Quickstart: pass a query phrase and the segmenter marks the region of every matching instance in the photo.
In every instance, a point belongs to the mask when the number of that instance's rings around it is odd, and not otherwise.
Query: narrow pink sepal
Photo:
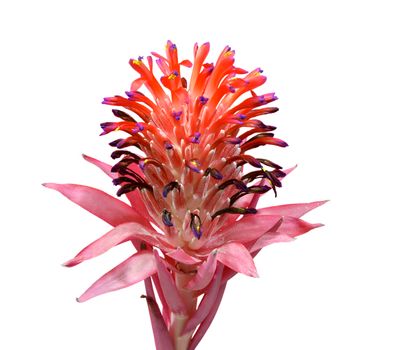
[[[172,258],[181,263],[190,265],[199,263],[201,260],[197,258],[192,256],[185,252],[182,248],[178,247],[178,248],[167,253],[166,255]]]
[[[156,273],[156,266],[153,254],[149,251],[142,251],[133,255],[104,275],[88,288],[89,289],[76,300],[79,302],[83,302],[102,294],[120,289],[125,288],[143,280],[148,277]]]
[[[217,256],[217,260],[231,269],[237,272],[253,277],[259,277],[252,257],[249,252],[242,243],[232,242],[221,246],[218,250]]]
[[[127,192],[126,196],[130,203],[132,207],[137,213],[140,216],[144,217],[148,220],[153,221],[150,217],[141,197],[140,191],[132,191],[128,193]],[[107,164],[92,157],[83,154],[83,158],[90,163],[96,166],[101,170],[107,175],[113,179],[120,176],[116,173],[111,172],[111,166]]]
[[[198,269],[195,275],[189,282],[186,287],[187,289],[194,290],[199,290],[203,289],[208,286],[214,275],[217,265],[217,252],[213,250],[209,255],[206,261],[201,264]]]
[[[153,291],[152,283],[150,278],[148,278],[144,281],[147,295],[145,296],[147,303],[151,321],[153,332],[156,350],[174,350],[173,340],[170,336],[169,332],[163,318],[158,305],[156,301],[154,292]]]
[[[119,225],[83,249],[72,259],[64,263],[63,266],[72,267],[84,261],[98,256],[104,253],[113,247],[129,240],[134,239],[138,239],[147,243],[153,246],[158,246],[160,242],[152,234],[149,229],[140,224],[131,222]],[[155,231],[154,235],[159,235]]]
[[[183,301],[179,293],[172,276],[167,269],[161,258],[156,250],[154,250],[154,255],[158,276],[162,290],[163,294],[170,309],[173,313],[180,314],[184,314],[186,311],[186,306]]]
[[[72,184],[65,184],[45,183],[44,186],[48,188],[56,190],[69,199],[91,213],[105,221],[111,225],[116,226],[123,223],[136,221],[141,223],[144,219],[140,217],[130,206],[104,192],[94,188],[82,185]]]
[[[206,318],[211,311],[215,302],[217,301],[217,297],[221,284],[222,273],[223,269],[223,265],[219,264],[217,267],[216,272],[207,291],[206,292],[193,316],[189,319],[181,334],[183,335],[192,331]]]
[[[206,332],[209,328],[218,310],[223,297],[226,286],[226,283],[221,283],[216,299],[216,300],[211,309],[207,317],[201,323],[196,332],[193,336],[190,343],[188,350],[194,350],[199,343],[202,339]]]
[[[301,217],[310,211],[328,202],[327,199],[323,201],[319,201],[308,203],[303,203],[289,204],[270,207],[262,208],[258,209],[257,216],[262,215],[275,215],[288,216],[297,218]]]
[[[287,234],[282,232],[267,232],[259,238],[256,241],[251,247],[249,250],[251,254],[252,253],[263,248],[268,245],[275,243],[284,242],[289,242],[294,240],[294,238],[293,238]]]
[[[315,228],[317,228],[322,226],[324,225],[320,223],[312,224],[300,219],[292,217],[284,217],[283,222],[277,231],[283,233],[284,233],[292,237],[295,237],[303,234]]]

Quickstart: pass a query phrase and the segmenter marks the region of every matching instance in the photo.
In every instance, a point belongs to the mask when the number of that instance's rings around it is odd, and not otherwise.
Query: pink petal
[[[190,265],[199,263],[200,262],[202,261],[197,258],[192,256],[185,252],[182,248],[178,247],[178,248],[166,254],[168,256],[172,258],[181,263]]]
[[[188,333],[192,331],[208,316],[217,300],[218,293],[221,285],[221,281],[223,268],[223,265],[219,264],[210,286],[205,294],[193,316],[188,321],[181,335]]]
[[[157,251],[154,251],[154,255],[156,263],[157,270],[158,276],[162,290],[163,294],[170,309],[173,313],[180,314],[185,314],[186,310],[186,306],[183,301],[179,293],[175,283],[172,276],[169,272],[159,256]]]
[[[233,243],[228,243],[220,247],[217,254],[217,260],[231,269],[237,272],[253,277],[258,277],[255,265],[252,257],[247,249],[241,243],[231,242]]]
[[[252,253],[265,247],[266,246],[274,243],[285,242],[293,241],[294,240],[292,237],[285,233],[275,232],[270,232],[266,233],[256,240],[256,242],[252,245],[250,249],[249,248],[250,253]]]
[[[324,225],[319,223],[315,224],[312,224],[305,221],[304,220],[292,217],[285,217],[284,216],[282,225],[279,227],[278,232],[287,234],[288,235],[292,237],[295,237],[305,233],[315,228],[317,228],[322,226]]]
[[[132,207],[139,215],[144,217],[148,220],[153,221],[150,217],[141,197],[140,191],[136,190],[128,193],[126,195]],[[111,173],[111,166],[94,158],[90,157],[86,155],[83,155],[83,158],[87,161],[96,166],[113,179],[119,176],[117,173]],[[139,170],[138,166],[134,171]]]
[[[200,290],[206,287],[210,282],[214,276],[217,265],[217,251],[211,252],[206,261],[201,264],[198,269],[195,275],[189,282],[186,287],[191,290]]]
[[[156,350],[174,350],[174,346],[166,325],[162,316],[158,305],[155,299],[155,296],[153,290],[152,283],[150,277],[144,281],[146,290],[147,296],[144,296],[146,299],[151,320]]]
[[[56,190],[75,203],[113,226],[128,222],[139,222],[143,223],[144,219],[139,216],[130,206],[104,192],[94,188],[81,185],[71,184],[63,184],[47,183],[43,186]]]
[[[221,284],[221,285],[218,292],[215,303],[213,305],[207,317],[201,323],[196,332],[193,336],[190,343],[189,348],[188,350],[194,350],[199,343],[202,339],[206,332],[209,328],[217,312],[224,294],[225,289],[226,287],[226,283]]]
[[[153,254],[149,251],[143,251],[135,254],[130,257],[97,280],[86,292],[77,299],[78,302],[83,302],[102,294],[128,287],[156,273],[156,266]]]
[[[83,249],[72,259],[63,264],[68,267],[74,266],[84,261],[100,255],[104,253],[113,247],[129,240],[134,239],[138,239],[154,246],[159,246],[159,241],[155,236],[159,234],[157,232],[151,233],[149,229],[140,224],[131,222],[119,225]]]
[[[289,216],[299,218],[307,213],[312,210],[326,203],[328,201],[315,201],[317,202],[292,204],[282,205],[258,209],[256,216],[263,215],[272,215]]]

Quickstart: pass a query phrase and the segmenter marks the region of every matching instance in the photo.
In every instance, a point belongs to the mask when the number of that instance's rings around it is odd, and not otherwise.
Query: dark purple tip
[[[200,239],[202,235],[201,222],[201,221],[200,217],[196,214],[191,213],[191,220],[190,225],[193,235],[198,239]]]
[[[180,186],[178,182],[177,181],[173,181],[164,186],[162,194],[164,198],[166,198],[169,192],[176,188],[176,189],[180,190]]]
[[[172,220],[171,222],[172,217],[170,212],[168,210],[164,209],[162,213],[162,220],[165,225],[169,227],[172,227],[173,225]]]
[[[126,141],[123,139],[119,139],[115,140],[109,143],[110,146],[114,147],[118,147],[118,146],[122,141]]]
[[[225,141],[226,143],[235,144],[240,144],[242,141],[242,139],[236,137],[232,137],[230,138],[226,138]]]
[[[199,132],[195,132],[192,138],[191,137],[191,142],[194,143],[195,143],[199,144],[200,142],[201,133]]]
[[[203,96],[201,96],[200,95],[199,100],[202,105],[205,105],[207,103],[209,99]]]
[[[144,126],[140,123],[137,123],[135,128],[134,128],[130,131],[135,134],[144,130]]]
[[[173,145],[168,141],[165,141],[164,144],[166,150],[170,150],[173,149]]]
[[[201,172],[199,168],[201,164],[198,159],[193,159],[191,160],[186,162],[187,167],[191,169],[193,171],[197,173],[199,173]]]
[[[204,173],[205,176],[211,175],[214,179],[221,180],[223,179],[223,176],[217,169],[213,168],[207,168]]]
[[[180,120],[180,118],[183,112],[181,111],[175,112],[177,111],[173,111],[172,114],[172,115],[176,120]]]

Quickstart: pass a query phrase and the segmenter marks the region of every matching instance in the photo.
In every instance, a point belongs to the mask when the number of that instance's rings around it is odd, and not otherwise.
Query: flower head
[[[165,56],[155,53],[145,59],[141,56],[128,62],[139,75],[125,95],[105,98],[103,103],[114,106],[113,113],[118,120],[101,124],[102,135],[118,131],[124,136],[109,143],[115,149],[110,157],[119,161],[112,166],[86,156],[86,160],[96,165],[113,178],[113,184],[118,187],[117,196],[126,195],[132,206],[93,188],[77,185],[46,184],[112,225],[113,229],[85,248],[65,265],[72,266],[99,255],[121,243],[131,240],[138,252],[96,281],[78,300],[85,301],[100,294],[125,287],[146,279],[147,300],[154,328],[156,346],[160,342],[171,344],[171,349],[194,349],[214,317],[227,282],[237,272],[254,277],[258,275],[252,258],[263,248],[270,243],[288,241],[320,225],[306,223],[299,217],[325,202],[288,205],[256,209],[260,195],[271,191],[276,195],[282,179],[290,172],[269,159],[253,157],[249,152],[257,147],[266,145],[286,147],[286,142],[274,136],[275,127],[256,118],[274,113],[279,109],[269,105],[277,99],[274,93],[256,94],[255,89],[264,84],[266,79],[259,67],[249,72],[234,65],[234,50],[226,46],[214,64],[205,62],[209,49],[209,43],[194,47],[194,65],[188,60],[179,61],[177,46],[168,40]],[[154,297],[153,284],[157,290],[162,306],[161,313]],[[155,75],[154,62],[163,74],[159,82]],[[187,79],[181,71],[192,67],[191,73]],[[202,300],[197,309],[197,299],[201,295]]]

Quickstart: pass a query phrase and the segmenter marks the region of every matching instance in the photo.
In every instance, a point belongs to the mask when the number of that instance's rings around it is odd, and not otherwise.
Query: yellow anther
[[[139,60],[134,59],[133,58],[132,63],[136,65],[140,65],[143,63]]]
[[[176,74],[172,73],[168,76],[169,81],[170,80],[172,80],[176,78],[178,76]]]

